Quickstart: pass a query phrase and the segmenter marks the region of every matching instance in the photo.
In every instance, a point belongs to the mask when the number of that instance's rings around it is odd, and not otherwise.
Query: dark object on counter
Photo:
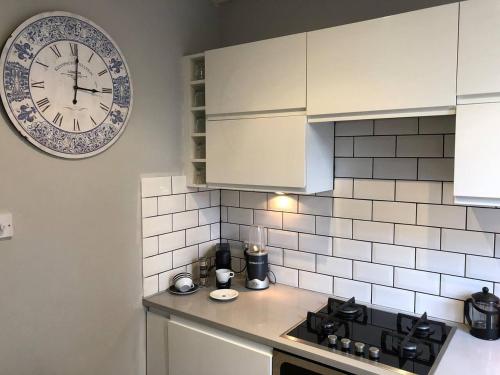
[[[244,251],[245,257],[247,273],[246,282],[246,287],[250,289],[257,290],[261,290],[269,288],[269,281],[268,274],[269,270],[268,265],[268,255],[267,251],[263,251],[253,252],[248,249]]]
[[[471,328],[470,331],[471,335],[484,340],[497,340],[500,336],[500,299],[495,295],[490,293],[488,288],[484,287],[481,292],[472,294],[472,298],[466,299],[464,307],[464,313],[466,320]]]
[[[216,245],[215,258],[215,266],[216,270],[219,269],[231,269],[231,256],[230,247],[229,243],[220,243]],[[231,281],[230,279],[226,282],[223,283],[218,281],[216,277],[216,287],[219,289],[229,289],[231,286]]]

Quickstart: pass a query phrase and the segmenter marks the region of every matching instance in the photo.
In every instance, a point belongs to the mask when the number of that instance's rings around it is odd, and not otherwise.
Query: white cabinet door
[[[168,340],[167,327],[168,319],[162,315],[147,311],[147,344],[146,348],[147,352],[147,375],[168,375]]]
[[[476,0],[460,2],[460,22],[457,90],[458,104],[493,101],[500,101],[500,0]]]
[[[457,105],[455,148],[455,168],[454,187],[455,203],[473,205],[500,206],[500,149],[499,145],[500,135],[500,103],[488,103],[484,104]]]
[[[307,114],[318,117],[325,116],[332,120],[416,116],[454,113],[456,102],[456,79],[458,24],[458,3],[442,6],[351,24],[315,31],[308,33],[307,71]]]
[[[272,367],[272,348],[213,329],[179,318],[173,317],[168,326],[169,352],[169,375],[176,375],[232,375],[236,374],[241,375],[271,375]]]
[[[308,125],[305,116],[286,116],[282,117],[271,117],[207,121],[206,149],[207,165],[207,182],[210,187],[237,188],[245,188],[253,190],[296,192],[315,192],[331,190],[333,181],[333,128],[332,124]]]
[[[306,104],[306,33],[299,34],[207,51],[205,55],[206,73],[206,114],[211,115],[277,111],[305,110]]]

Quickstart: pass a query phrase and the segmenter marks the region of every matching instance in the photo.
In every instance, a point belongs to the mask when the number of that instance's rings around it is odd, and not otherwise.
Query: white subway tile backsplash
[[[159,252],[162,253],[170,251],[181,248],[186,246],[185,239],[186,241],[186,234],[184,230],[170,233],[159,236]]]
[[[358,137],[354,138],[354,157],[394,157],[396,149],[396,136],[367,136],[365,137]]]
[[[157,207],[157,200],[156,196],[151,198],[143,198],[142,201],[142,218],[148,217],[155,216],[158,214]]]
[[[399,288],[412,290],[426,293],[439,295],[440,287],[440,275],[437,273],[415,270],[403,268],[395,268],[394,279],[394,286]]]
[[[221,238],[220,237],[220,223],[215,223],[217,224],[210,224],[210,239],[212,240]]]
[[[398,136],[397,141],[397,157],[443,157],[443,136],[439,135],[408,135],[406,136]]]
[[[172,189],[171,188],[171,183],[172,179],[169,175],[168,177],[145,177],[141,179],[141,192],[142,197],[151,197],[156,196],[167,195],[171,194]]]
[[[330,237],[314,235],[309,234],[299,233],[299,249],[302,251],[311,252],[319,254],[328,255],[332,255],[332,238]]]
[[[354,261],[353,264],[353,278],[356,280],[361,281],[392,286],[393,284],[393,267],[390,266],[364,262]]]
[[[425,204],[418,204],[417,209],[417,224],[421,225],[452,228],[461,229],[465,229],[466,215],[466,208],[458,206],[435,205]]]
[[[286,230],[301,232],[310,233],[315,233],[315,216],[289,213],[283,213],[283,229]]]
[[[441,296],[448,297],[463,300],[469,298],[472,294],[482,290],[483,287],[488,287],[493,292],[493,283],[485,281],[452,276],[446,275],[441,275]]]
[[[285,248],[287,249],[298,250],[298,233],[289,231],[285,231],[272,229],[268,229],[268,244],[272,246]]]
[[[372,216],[372,202],[368,200],[359,200],[351,199],[335,198],[333,206],[333,217],[348,218],[357,219],[370,220]]]
[[[423,203],[433,203],[440,204],[442,195],[442,182],[412,181],[396,181],[396,201],[416,202]]]
[[[466,277],[487,280],[496,282],[500,282],[500,259],[496,258],[490,258],[477,256],[467,255],[467,264]]]
[[[353,196],[353,179],[351,178],[335,178],[334,180],[334,184],[333,197],[344,198],[352,198]]]
[[[173,219],[173,230],[179,230],[193,227],[198,226],[198,211],[194,210],[195,211],[188,211],[184,212],[176,213],[172,215]]]
[[[335,176],[338,177],[370,178],[372,177],[372,170],[373,158],[346,158],[336,157],[335,160]]]
[[[235,240],[239,240],[239,225],[235,224],[227,223],[221,223],[221,237],[225,239]]]
[[[186,230],[186,246],[197,244],[204,242],[210,241],[211,238],[210,225],[204,225],[206,226],[202,226],[189,229]]]
[[[394,200],[395,194],[395,182],[390,180],[373,180],[369,179],[361,180],[356,179],[354,182],[354,198],[361,199],[386,200]]]
[[[334,238],[333,243],[333,255],[335,256],[352,259],[362,260],[367,261],[371,261],[371,243],[363,241],[359,241],[340,238]]]
[[[177,195],[163,196],[158,198],[158,214],[161,215],[179,212],[186,211],[185,202],[185,194],[181,194]]]
[[[158,293],[158,275],[154,275],[149,277],[144,278],[143,283],[143,291],[144,297],[150,296],[156,293]]]
[[[172,251],[173,257],[173,263],[172,263],[174,268],[194,262],[198,260],[198,245],[193,245],[195,246],[191,246],[177,250]],[[171,253],[166,253],[169,254]]]
[[[454,205],[454,186],[453,182],[443,182],[443,192],[442,203],[448,205]]]
[[[352,278],[352,261],[353,260],[320,255],[316,255],[316,270],[318,273],[341,277],[346,278]]]
[[[282,221],[283,213],[279,212],[259,210],[254,210],[254,223],[257,225],[262,225],[269,228],[273,228],[282,229]]]
[[[375,158],[373,168],[373,177],[379,179],[417,179],[417,158]]]
[[[210,207],[210,192],[208,191],[204,191],[202,192],[192,193],[186,194],[186,210],[190,210],[199,209],[203,208]]]
[[[444,138],[444,157],[452,157],[453,159],[455,152],[455,137],[454,133],[449,135],[445,135]]]
[[[240,207],[245,208],[259,209],[263,209],[263,210],[267,209],[267,193],[240,191]]]
[[[415,293],[410,291],[387,287],[379,285],[373,285],[372,290],[372,304],[379,305],[401,310],[413,312],[414,310],[414,303]]]
[[[427,313],[429,317],[433,317],[459,322],[463,322],[463,302],[451,299],[430,295],[426,294],[416,293],[415,308],[415,312],[419,314]]]
[[[199,210],[199,225],[204,225],[218,223],[220,220],[220,207],[216,206],[215,207],[211,207],[202,209]]]
[[[283,249],[275,247],[269,246],[267,246],[268,256],[268,260],[270,264],[281,265],[283,265],[284,251]]]
[[[354,151],[353,144],[353,137],[335,137],[335,145],[334,149],[335,157],[353,157],[353,149]]]
[[[427,117],[421,117],[419,120],[419,134],[438,134],[455,133],[455,116],[429,116]]]
[[[268,208],[269,210],[298,213],[298,197],[295,195],[288,195],[268,194]]]
[[[293,268],[304,270],[313,271],[314,273],[316,266],[316,258],[315,254],[300,251],[286,250],[285,248],[283,256],[283,266]]]
[[[172,231],[172,215],[164,215],[160,216],[146,218],[143,219],[143,237],[148,237],[165,233]]]
[[[353,220],[353,239],[385,243],[393,243],[394,235],[394,224],[368,221]]]
[[[271,264],[269,268],[274,274],[276,278],[276,282],[294,287],[298,287],[298,270],[279,266]]]
[[[373,134],[373,120],[357,120],[359,121],[335,122],[335,136],[354,136],[369,135]]]
[[[415,248],[402,246],[384,244],[374,243],[373,246],[372,262],[402,267],[415,268]]]
[[[246,209],[230,207],[228,209],[228,221],[232,223],[247,225],[252,225],[253,223],[253,210],[249,209]]]
[[[490,208],[468,207],[467,210],[467,229],[472,230],[492,232],[500,233],[500,209],[496,208]]]
[[[455,253],[423,249],[417,249],[416,258],[416,267],[417,269],[454,275],[464,276],[465,270],[465,255]]]
[[[434,249],[440,249],[440,229],[438,228],[419,226],[396,224],[395,227],[395,244],[408,246],[415,247],[420,247]]]
[[[195,188],[191,188],[187,187],[187,181],[186,176],[181,175],[183,176],[172,176],[172,194],[178,194],[192,192],[198,190]]]
[[[215,240],[210,240],[212,241],[202,243],[198,245],[198,249],[199,257],[211,257],[215,256],[215,250],[216,246],[219,242],[218,238]]]
[[[238,191],[230,190],[221,190],[221,195],[220,199],[221,201],[221,205],[226,206],[240,207],[239,206],[239,193]]]
[[[167,253],[161,254],[147,258],[143,259],[143,276],[146,277],[163,272],[167,270],[172,268],[172,253],[171,252]]]
[[[495,257],[500,258],[500,235],[498,234],[496,234],[495,237]]]
[[[212,207],[216,206],[220,206],[220,198],[221,194],[220,190],[211,190],[210,193],[210,199],[211,205]]]
[[[330,236],[349,238],[352,238],[352,220],[350,219],[335,218],[318,216],[316,218],[316,234]]]
[[[416,204],[414,203],[388,202],[382,201],[374,201],[373,204],[373,220],[377,221],[407,224],[415,224],[416,220]]]
[[[309,196],[300,196],[298,204],[298,212],[308,214],[328,216],[332,216],[332,198],[327,197]]]
[[[157,236],[153,237],[143,238],[143,257],[145,258],[154,255],[158,254],[158,237]]]
[[[418,118],[412,117],[408,118],[401,118],[385,119],[381,119],[375,120],[375,128],[374,135],[395,135],[414,134],[418,134]]]
[[[220,210],[221,214],[221,222],[227,222],[228,214],[228,207],[221,206]]]
[[[494,256],[494,234],[490,233],[466,231],[464,230],[460,230],[442,229],[442,250],[478,255],[490,256]]]
[[[333,294],[333,277],[325,275],[310,272],[302,271],[302,269],[299,273],[299,287],[305,289],[327,294]]]
[[[349,298],[354,297],[358,301],[371,302],[371,284],[353,280],[344,279],[338,277],[334,277],[334,295],[343,298]]]
[[[448,181],[453,181],[454,169],[454,158],[423,158],[418,160],[418,179],[421,180]]]

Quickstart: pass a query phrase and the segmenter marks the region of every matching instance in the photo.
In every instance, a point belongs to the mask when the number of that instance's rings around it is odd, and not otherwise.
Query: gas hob
[[[352,298],[347,301],[329,298],[327,305],[317,312],[308,312],[306,320],[302,322],[283,335],[283,337],[354,358],[403,373],[401,369],[411,374],[428,375],[435,366],[444,352],[455,328],[440,322],[428,319],[426,312],[421,316],[416,316],[385,311],[359,304]]]

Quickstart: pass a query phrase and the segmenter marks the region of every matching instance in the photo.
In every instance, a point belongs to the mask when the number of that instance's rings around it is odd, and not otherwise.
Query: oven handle
[[[291,364],[300,368],[312,371],[320,375],[345,375],[350,373],[343,372],[339,370],[334,369],[325,365],[321,365],[315,362],[310,361],[278,350],[274,350],[272,364],[273,362],[272,371],[272,375],[281,375],[280,371],[282,364],[287,363]]]

